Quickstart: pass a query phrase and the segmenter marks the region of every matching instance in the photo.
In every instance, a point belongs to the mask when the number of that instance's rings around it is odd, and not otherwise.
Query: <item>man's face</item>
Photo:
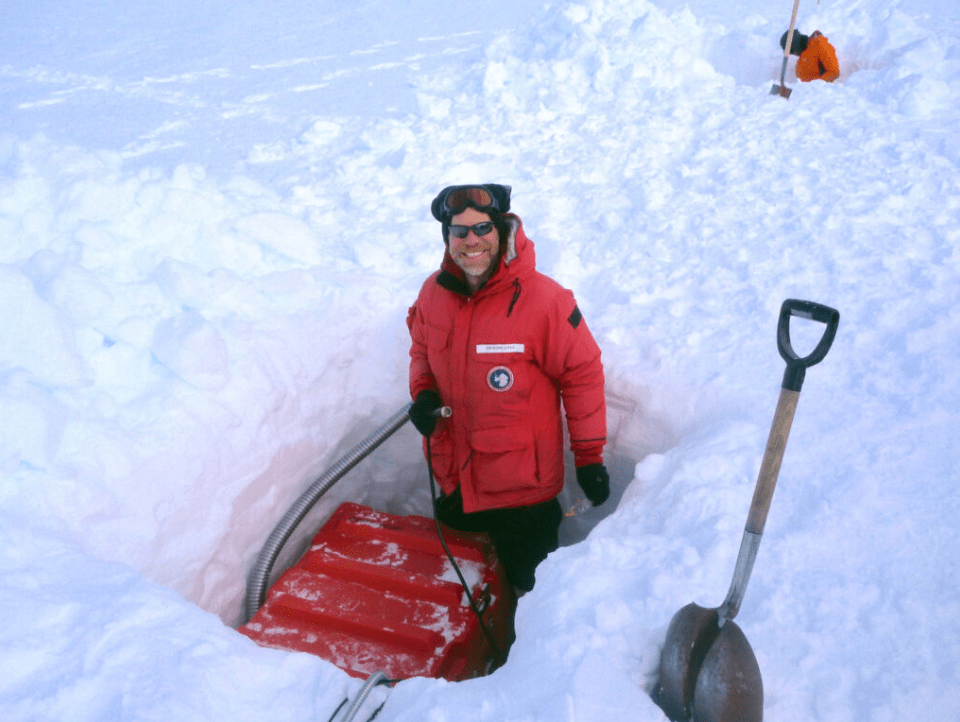
[[[479,237],[471,227],[465,238],[457,238],[453,232],[449,233],[449,251],[454,261],[466,274],[468,283],[473,287],[487,280],[499,259],[499,238],[495,227],[491,227],[490,231]],[[469,207],[451,218],[451,226],[471,226],[490,221],[490,215]]]

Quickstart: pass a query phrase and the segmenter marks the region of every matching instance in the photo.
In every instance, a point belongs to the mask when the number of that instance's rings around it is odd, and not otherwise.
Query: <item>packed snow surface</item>
[[[0,633],[0,718],[13,721],[174,720],[326,720],[362,683],[317,657],[260,648],[239,633],[247,577],[264,540],[287,509],[318,476],[408,402],[406,310],[444,250],[428,203],[444,184],[491,181],[509,184],[542,270],[572,290],[604,353],[612,499],[563,523],[564,545],[539,568],[537,587],[519,601],[516,642],[506,665],[490,677],[459,683],[412,678],[370,696],[384,722],[662,720],[650,698],[668,622],[685,603],[719,606],[731,576],[785,366],[776,349],[777,316],[787,297],[816,301],[840,310],[840,329],[827,359],[808,371],[756,565],[738,619],[762,668],[766,719],[779,722],[960,720],[960,444],[960,13],[954,0],[802,0],[797,27],[824,32],[838,51],[842,73],[837,83],[798,83],[787,65],[788,101],[774,95],[792,3],[649,0],[430,2],[186,2],[8,2],[0,7],[0,583],[6,618]],[[430,499],[418,435],[408,424],[333,487],[290,542],[290,557],[339,502],[350,500],[393,513],[427,513]],[[794,342],[802,352],[817,342],[822,325],[795,319]]]

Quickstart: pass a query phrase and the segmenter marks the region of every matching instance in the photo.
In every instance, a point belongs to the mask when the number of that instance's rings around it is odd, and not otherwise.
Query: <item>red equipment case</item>
[[[464,590],[439,541],[433,519],[416,516],[395,516],[347,502],[339,507],[316,535],[308,552],[273,585],[262,608],[239,631],[263,646],[308,652],[330,661],[353,676],[366,677],[378,670],[395,680],[423,675],[457,681],[487,674],[501,662],[468,603]],[[444,538],[468,584],[489,632],[504,655],[510,647],[516,599],[487,537],[443,528]]]

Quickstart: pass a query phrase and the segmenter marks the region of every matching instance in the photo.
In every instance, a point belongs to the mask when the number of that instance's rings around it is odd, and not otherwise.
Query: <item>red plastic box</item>
[[[395,516],[350,503],[341,505],[314,538],[310,550],[271,587],[264,605],[240,631],[263,646],[309,652],[327,660],[356,677],[366,677],[379,670],[392,679],[426,676],[458,681],[486,674],[498,665],[498,657],[469,605],[462,586],[439,541],[433,519],[415,516]],[[505,655],[511,642],[516,599],[487,536],[459,532],[443,526],[445,540],[467,582],[498,649]]]

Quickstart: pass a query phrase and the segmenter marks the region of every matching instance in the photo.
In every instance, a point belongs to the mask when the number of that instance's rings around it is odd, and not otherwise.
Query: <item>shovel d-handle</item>
[[[746,526],[746,531],[758,535],[762,534],[776,484],[804,378],[806,369],[822,361],[833,343],[839,322],[839,312],[834,309],[812,302],[789,299],[782,304],[778,327],[778,349],[786,364],[781,391],[764,454]],[[826,328],[820,341],[810,354],[800,358],[793,349],[790,338],[790,320],[794,315],[826,324]]]
[[[787,365],[783,379],[782,388],[800,392],[804,379],[806,369],[822,361],[829,350],[835,337],[839,321],[839,312],[832,308],[812,302],[793,299],[787,299],[782,305],[779,319],[777,339],[779,352]],[[794,316],[816,321],[826,324],[822,338],[812,352],[805,357],[800,358],[792,348],[790,334],[790,319]]]
[[[778,349],[787,364],[779,397],[755,488],[731,585],[726,598],[719,610],[719,624],[734,618],[739,609],[755,560],[776,486],[783,457],[795,414],[806,369],[822,361],[829,350],[835,337],[839,321],[839,311],[813,302],[788,299],[782,305],[778,327]],[[826,328],[820,341],[810,354],[801,359],[792,348],[790,337],[790,320],[794,315],[826,324]]]

